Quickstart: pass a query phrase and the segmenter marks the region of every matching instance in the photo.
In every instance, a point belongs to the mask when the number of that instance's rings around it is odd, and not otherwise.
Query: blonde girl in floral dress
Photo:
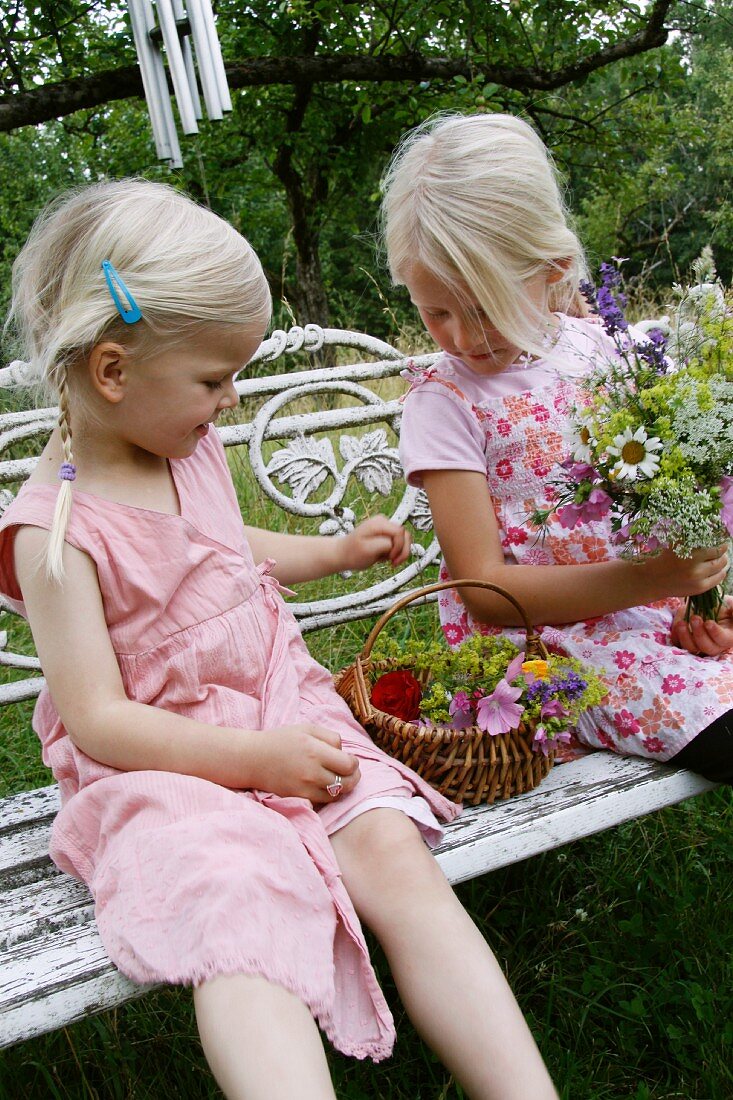
[[[547,478],[569,450],[569,414],[587,374],[614,350],[602,327],[581,315],[579,285],[586,269],[581,246],[570,226],[550,155],[530,126],[515,117],[499,115],[440,116],[406,135],[384,177],[383,219],[388,260],[394,283],[406,286],[426,328],[444,353],[433,368],[413,373],[401,425],[401,456],[409,482],[426,490],[443,556],[441,576],[482,578],[508,588],[526,608],[550,648],[594,665],[609,690],[604,703],[583,714],[576,735],[585,745],[687,766],[717,780],[733,782],[733,601],[727,596],[717,621],[684,620],[684,598],[725,582],[730,563],[727,546],[702,550],[683,560],[668,550],[639,564],[619,559],[612,550],[610,525],[605,518],[567,530],[555,516],[543,540],[528,520],[536,508],[548,507]],[[494,594],[469,589],[441,596],[440,615],[447,642],[456,646],[474,630],[494,631],[518,624],[510,606]]]

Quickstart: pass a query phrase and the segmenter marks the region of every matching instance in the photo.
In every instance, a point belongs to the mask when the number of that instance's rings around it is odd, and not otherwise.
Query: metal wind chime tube
[[[188,36],[184,36],[181,42],[181,48],[193,105],[195,118],[200,121],[203,116],[190,40]],[[185,23],[186,15],[183,4],[183,0],[173,0],[173,10],[176,21],[180,24]]]
[[[151,121],[157,158],[169,161],[172,168],[180,168],[183,164],[170,101],[164,66],[160,52],[151,41],[150,32],[156,27],[151,0],[128,0],[132,28],[142,80]]]
[[[217,33],[211,0],[195,0],[202,11],[206,27],[210,54],[214,70],[222,111],[229,112],[233,109],[227,81],[223,57]]]
[[[128,0],[128,6],[144,89],[150,115],[157,156],[169,162],[172,168],[182,168],[182,159],[163,59],[163,50],[166,57],[183,132],[188,135],[198,133],[198,121],[203,117],[199,92],[200,83],[207,115],[210,119],[220,120],[232,107],[221,50],[218,39],[210,0],[185,0],[149,0]]]
[[[187,0],[188,14],[196,55],[200,80],[207,113],[210,119],[220,120],[223,116],[223,105],[221,101],[215,67],[210,48],[210,41],[205,12],[205,0]],[[213,35],[216,39],[215,27]]]
[[[189,83],[189,78],[185,65],[171,0],[156,0],[158,19],[167,58],[183,132],[188,135],[199,133]]]

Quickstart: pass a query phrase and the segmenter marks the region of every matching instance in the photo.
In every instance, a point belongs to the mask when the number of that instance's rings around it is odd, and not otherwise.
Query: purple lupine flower
[[[638,357],[652,369],[661,374],[666,373],[668,368],[668,363],[666,356],[667,336],[659,329],[651,329],[645,335],[645,339],[635,342],[635,350]]]
[[[592,282],[585,280],[581,280],[579,283],[579,288],[580,292],[590,306],[595,310],[596,304],[596,288]]]
[[[542,707],[546,706],[552,700],[560,694],[571,700],[583,694],[587,686],[587,682],[575,670],[569,670],[562,675],[554,676],[549,680],[537,680],[527,687],[527,698],[529,703],[533,703],[539,700]]]
[[[587,687],[587,681],[582,678],[577,672],[570,670],[566,674],[562,681],[562,685],[561,689],[567,699],[573,699],[583,694]]]
[[[627,332],[629,326],[624,315],[625,298],[622,294],[615,295],[609,286],[604,285],[597,291],[597,309],[607,332],[612,337],[619,333]]]
[[[600,266],[600,273],[603,286],[612,289],[620,285],[622,278],[620,270],[616,265],[606,262],[602,262]]]
[[[527,676],[527,696],[528,702],[534,702],[539,698],[541,702],[544,702],[550,693],[554,690],[550,681],[531,678]]]

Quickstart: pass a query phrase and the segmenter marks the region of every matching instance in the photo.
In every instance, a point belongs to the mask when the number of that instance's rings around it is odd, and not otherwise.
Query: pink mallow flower
[[[463,729],[473,724],[473,719],[471,701],[466,692],[456,692],[449,706],[449,712],[452,718],[452,727],[456,729]]]
[[[553,750],[558,742],[567,744],[571,742],[571,734],[567,731],[562,731],[557,733],[553,736],[549,736],[544,726],[538,724],[532,744],[534,750],[540,752],[545,756],[549,756],[549,752]]]
[[[493,693],[481,699],[478,704],[476,721],[478,726],[493,736],[505,733],[512,729],[517,728],[521,720],[524,707],[515,701],[522,695],[522,689],[518,687],[513,687],[503,678],[497,685]]]
[[[611,507],[612,499],[605,491],[599,488],[593,488],[584,505],[584,520],[587,522],[598,520],[606,516]]]
[[[582,522],[581,510],[580,506],[573,504],[567,504],[557,509],[557,515],[560,525],[565,529],[571,530]]]
[[[621,545],[626,542],[630,534],[630,523],[624,523],[610,536],[610,540],[613,545]]]
[[[721,512],[721,520],[731,537],[733,537],[733,476],[724,476],[721,480],[720,484],[721,500],[723,506]]]
[[[541,708],[541,718],[558,717],[566,717],[569,713],[567,709],[560,700],[556,698],[548,701],[543,704]]]
[[[525,652],[521,651],[509,664],[505,673],[504,678],[507,683],[511,683],[516,677],[520,675],[525,658]]]
[[[571,503],[558,509],[557,514],[561,526],[566,529],[572,529],[579,524],[591,522],[601,519],[609,512],[613,499],[603,490],[599,488],[592,488],[586,500],[580,503]]]

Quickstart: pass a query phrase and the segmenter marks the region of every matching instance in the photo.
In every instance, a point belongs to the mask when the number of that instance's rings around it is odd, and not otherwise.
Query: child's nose
[[[458,322],[456,330],[455,339],[458,350],[462,352],[468,353],[479,347],[483,346],[485,339],[483,327],[477,319],[464,319]]]
[[[239,401],[239,396],[236,390],[233,378],[224,384],[219,403],[219,408],[232,408],[237,406]]]

